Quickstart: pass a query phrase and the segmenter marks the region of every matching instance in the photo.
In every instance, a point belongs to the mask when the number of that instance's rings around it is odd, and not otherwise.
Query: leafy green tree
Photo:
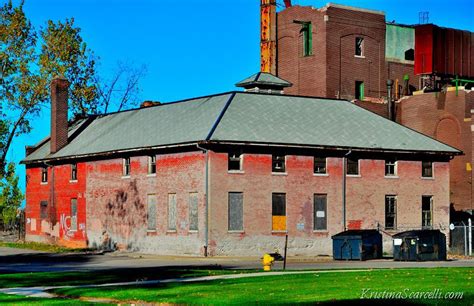
[[[125,65],[120,66],[110,81],[100,78],[96,72],[96,60],[91,50],[87,46],[80,34],[81,29],[75,25],[73,18],[55,22],[49,20],[45,28],[38,32],[34,29],[23,10],[23,0],[16,8],[10,0],[0,7],[0,176],[4,173],[7,153],[15,137],[31,131],[30,121],[40,113],[41,109],[49,99],[49,85],[52,79],[57,76],[62,76],[68,79],[70,83],[69,103],[70,113],[73,117],[77,115],[84,116],[88,114],[107,113],[114,104],[117,111],[127,108],[136,96],[139,80],[144,74],[145,68],[135,69]]]
[[[74,26],[74,19],[72,18],[63,22],[59,21],[55,23],[49,19],[46,29],[41,31],[42,42],[42,48],[39,60],[41,74],[51,80],[55,76],[63,76],[70,81],[70,90],[69,94],[70,108],[73,114],[85,115],[89,113],[98,113],[97,96],[96,84],[94,83],[95,69],[95,61],[93,55],[80,35],[80,28]]]
[[[29,117],[38,114],[40,108],[40,104],[46,100],[47,96],[46,88],[47,80],[38,73],[34,68],[36,57],[35,51],[37,36],[30,22],[26,17],[23,11],[23,3],[14,8],[11,1],[0,7],[0,123],[0,176],[4,172],[6,155],[14,137],[30,131]]]
[[[0,181],[0,213],[2,218],[5,225],[11,226],[15,223],[19,209],[24,197],[18,185],[19,179],[15,172],[15,163],[9,163],[6,170],[5,175]]]

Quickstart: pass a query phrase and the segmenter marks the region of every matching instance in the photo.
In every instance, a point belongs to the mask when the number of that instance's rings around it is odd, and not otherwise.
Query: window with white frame
[[[327,173],[326,162],[326,158],[324,157],[314,157],[314,173],[317,174],[325,174]]]
[[[47,167],[42,167],[41,170],[41,183],[47,183],[48,181],[48,171]]]
[[[286,159],[285,155],[274,155],[276,154],[272,155],[272,172],[277,173],[284,173],[286,170]]]
[[[433,197],[431,196],[422,196],[422,228],[429,229],[433,228],[432,227],[433,222],[432,218],[433,214]]]
[[[241,171],[242,169],[242,153],[238,152],[232,152],[228,153],[228,170],[231,171]]]
[[[156,174],[156,155],[151,155],[149,156],[148,157],[148,174]]]
[[[359,159],[347,158],[346,172],[347,175],[359,175]]]
[[[362,37],[356,37],[355,40],[355,56],[363,57],[364,55],[364,38]]]
[[[71,164],[71,181],[76,181],[77,179],[77,164],[75,163],[73,164]]]
[[[397,166],[398,164],[396,160],[385,160],[385,176],[397,176]]]
[[[123,176],[130,176],[130,158],[128,157],[124,158],[123,159]]]
[[[422,161],[422,177],[427,178],[432,178],[433,176],[433,163],[430,161]]]

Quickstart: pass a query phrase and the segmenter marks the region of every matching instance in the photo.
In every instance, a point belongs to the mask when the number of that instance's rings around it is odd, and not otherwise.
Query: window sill
[[[167,230],[166,233],[170,234],[177,233],[177,230]]]
[[[227,232],[230,234],[241,234],[246,232],[242,230],[241,230],[228,230]]]
[[[155,233],[158,231],[156,229],[152,230],[154,229],[147,229],[147,233]]]
[[[424,180],[433,180],[436,178],[432,177],[423,177],[422,175],[421,179]]]
[[[228,170],[228,173],[231,174],[243,174],[246,172],[242,170]]]
[[[399,176],[395,175],[387,175],[389,176],[385,175],[384,178],[389,179],[399,179]]]
[[[147,174],[147,177],[156,177],[156,173],[149,173],[151,174]]]
[[[47,185],[49,183],[47,182],[42,182],[39,184],[43,185]]]
[[[188,230],[188,233],[198,233],[198,230]]]
[[[357,174],[348,174],[345,176],[355,178],[359,178],[362,176],[359,174],[355,175]]]
[[[354,55],[355,58],[358,58],[365,59],[365,56],[363,55]]]
[[[289,174],[286,172],[272,172],[272,175],[279,176],[286,176]]]
[[[272,230],[271,233],[274,234],[278,234],[276,235],[281,234],[286,234],[289,232],[286,230]]]
[[[129,175],[127,176],[122,176],[121,179],[129,179],[132,177]]]
[[[68,182],[72,183],[76,183],[79,181],[77,180],[71,180]]]
[[[313,176],[318,177],[327,177],[330,175],[327,173],[313,173]]]

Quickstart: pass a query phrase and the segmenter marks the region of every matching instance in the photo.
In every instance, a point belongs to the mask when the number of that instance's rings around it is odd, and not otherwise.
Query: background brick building
[[[339,97],[350,100],[362,107],[388,118],[387,91],[386,81],[390,79],[394,81],[392,99],[398,100],[420,90],[435,91],[439,93],[429,93],[400,100],[396,108],[396,120],[402,124],[461,149],[467,155],[453,159],[451,170],[451,202],[457,210],[472,211],[471,172],[471,152],[470,111],[473,106],[470,91],[464,91],[458,96],[446,91],[454,78],[474,79],[474,32],[442,28],[432,25],[403,25],[387,23],[383,12],[331,4],[319,8],[304,6],[289,6],[276,15],[277,25],[276,38],[277,62],[274,73],[294,84],[287,92],[294,94],[334,98]],[[458,82],[466,86],[462,90],[470,88],[474,82]],[[449,121],[446,117],[455,118]]]

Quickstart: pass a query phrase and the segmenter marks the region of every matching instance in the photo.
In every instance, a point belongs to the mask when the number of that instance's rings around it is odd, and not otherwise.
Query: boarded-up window
[[[168,197],[168,230],[171,231],[176,231],[177,227],[177,207],[176,194],[169,194]]]
[[[286,194],[284,193],[273,193],[272,196],[272,230],[275,231],[285,231],[286,229]]]
[[[198,194],[196,193],[189,193],[189,230],[192,231],[197,231],[198,229]]]
[[[77,231],[77,199],[71,199],[71,204],[70,202],[71,208],[71,214],[70,218],[71,222],[70,229],[72,231]]]
[[[41,201],[40,204],[40,218],[43,219],[47,219],[48,217],[48,202],[46,201]]]
[[[243,192],[229,192],[228,197],[228,231],[243,231]]]
[[[314,197],[314,220],[313,229],[316,230],[326,230],[327,228],[327,195],[325,194],[315,194]]]
[[[148,195],[147,200],[147,208],[148,206],[147,214],[147,229],[150,230],[156,230],[156,213],[157,199],[156,195]]]

